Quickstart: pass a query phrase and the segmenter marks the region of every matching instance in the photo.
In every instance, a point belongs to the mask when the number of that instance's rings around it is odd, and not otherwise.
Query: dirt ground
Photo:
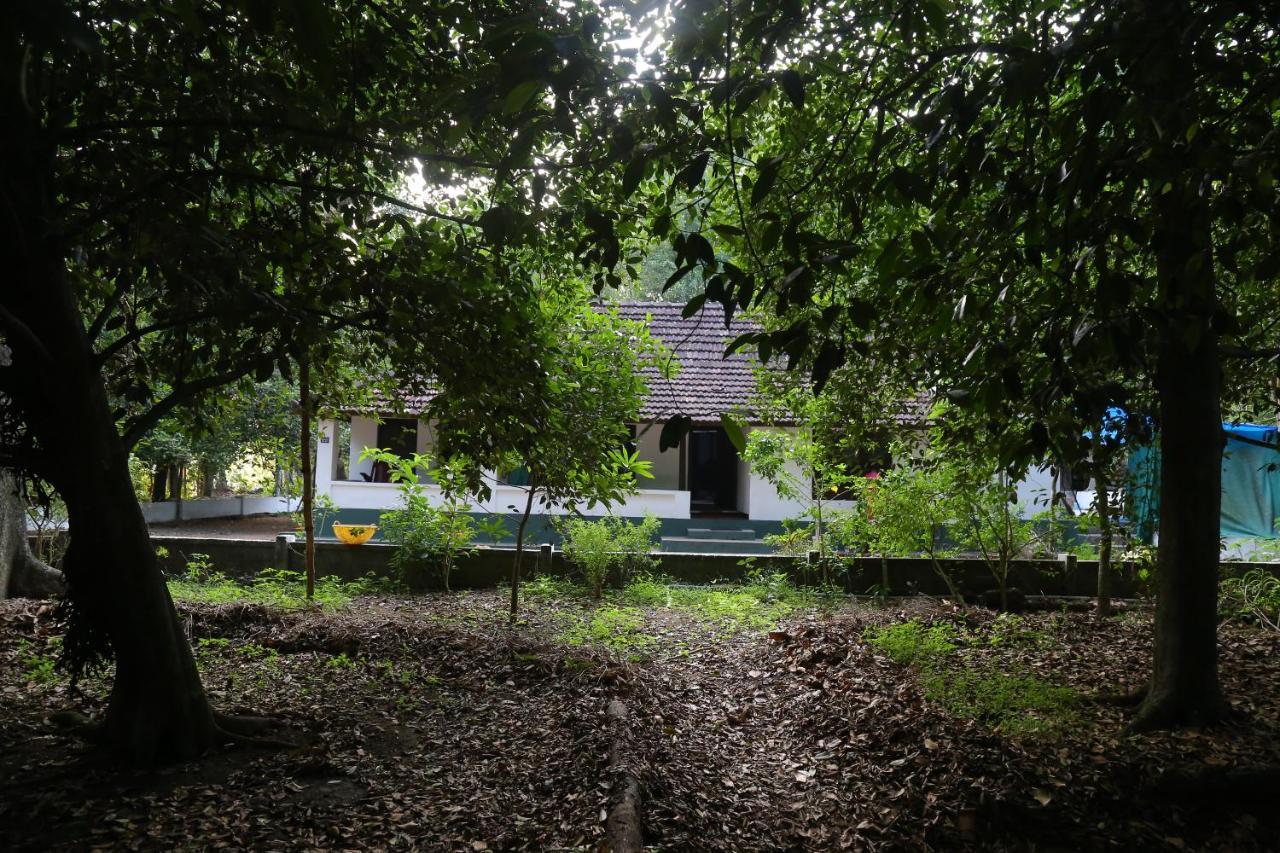
[[[55,633],[48,608],[31,602],[0,602],[0,850],[285,849],[600,850],[615,781],[607,765],[616,737],[605,711],[612,698],[627,703],[633,723],[619,745],[641,782],[644,837],[652,850],[1273,850],[1278,826],[1273,800],[1170,794],[1167,772],[1184,768],[1236,768],[1280,764],[1280,638],[1247,627],[1223,627],[1223,679],[1239,718],[1213,730],[1122,737],[1126,709],[1089,699],[1099,690],[1135,687],[1149,666],[1149,614],[1133,613],[1099,623],[1087,614],[1035,614],[1010,624],[984,611],[959,611],[924,600],[798,611],[772,629],[747,628],[672,607],[623,608],[555,597],[531,598],[521,625],[505,627],[503,591],[364,598],[337,612],[278,612],[255,605],[181,606],[212,701],[225,710],[276,714],[299,741],[295,750],[228,748],[197,762],[152,773],[116,769],[47,719],[64,707],[100,712],[109,682],[95,679],[77,696],[47,671]],[[928,697],[919,669],[896,662],[867,641],[868,628],[915,618],[966,638],[953,665],[1031,672],[1080,696],[1065,728],[1018,733],[959,715]]]
[[[149,526],[153,537],[162,538],[166,536],[197,536],[204,537],[261,540],[274,540],[279,533],[295,533],[295,524],[289,514],[271,514],[241,517],[201,519],[153,524]]]

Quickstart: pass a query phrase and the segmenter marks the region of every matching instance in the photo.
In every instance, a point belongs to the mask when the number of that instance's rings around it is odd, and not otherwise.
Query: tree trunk
[[[1217,308],[1208,205],[1197,189],[1180,180],[1172,189],[1155,190],[1157,223],[1156,242],[1160,306],[1166,318],[1160,331],[1155,382],[1159,405],[1161,464],[1159,543],[1156,571],[1157,608],[1155,622],[1154,667],[1149,690],[1130,728],[1134,730],[1205,724],[1221,718],[1227,709],[1219,685],[1217,662],[1217,606],[1223,433],[1220,406],[1221,366],[1216,332],[1210,320]]]
[[[64,563],[71,625],[63,649],[70,660],[92,660],[92,652],[110,652],[115,662],[115,680],[100,731],[105,744],[135,761],[144,763],[194,757],[220,740],[219,730],[157,562],[130,477],[128,458],[65,266],[63,240],[54,206],[52,152],[44,134],[24,102],[17,81],[24,66],[24,46],[6,38],[0,44],[0,127],[0,197],[5,198],[0,250],[8,266],[4,287],[0,287],[0,327],[11,350],[11,366],[0,371],[0,388],[38,446],[51,451],[32,458],[35,470],[55,487],[67,504],[71,541]]]
[[[302,470],[302,511],[304,528],[305,548],[306,599],[310,601],[314,599],[315,576],[315,551],[313,505],[314,491],[313,464],[311,449],[311,423],[310,368],[309,361],[305,356],[300,361],[299,370],[300,420],[300,455]]]
[[[524,536],[536,492],[536,487],[531,478],[526,504],[517,529],[515,555],[511,575],[511,589],[509,623],[514,625],[517,617],[518,607],[518,594],[521,575],[521,568],[523,552]]]
[[[1108,617],[1111,612],[1111,561],[1113,537],[1108,479],[1104,465],[1096,467],[1095,476],[1096,502],[1098,511],[1100,538],[1099,546],[1097,588],[1097,605],[1096,612],[1099,617]]]
[[[165,501],[167,493],[167,487],[169,475],[167,466],[159,465],[154,465],[152,471],[152,477],[151,500],[154,502],[161,502]]]
[[[30,550],[27,533],[26,514],[16,478],[9,470],[0,469],[0,599],[11,597],[50,598],[62,592],[64,585],[63,574],[36,558]]]

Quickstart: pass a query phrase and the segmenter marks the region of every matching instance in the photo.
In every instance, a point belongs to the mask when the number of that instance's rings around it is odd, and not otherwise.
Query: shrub
[[[305,577],[302,573],[275,569],[265,569],[247,583],[240,583],[213,568],[206,555],[193,553],[183,576],[168,581],[171,596],[178,601],[213,604],[252,603],[284,609],[297,609],[307,606]],[[335,576],[328,575],[316,578],[313,602],[326,609],[340,609],[356,596],[389,591],[395,586],[387,580],[371,576],[353,581],[345,581]]]
[[[588,590],[593,598],[599,598],[612,574],[621,584],[656,568],[658,562],[650,556],[660,527],[659,519],[647,514],[643,521],[634,524],[621,517],[606,516],[594,521],[581,518],[571,518],[563,523],[564,551],[566,558],[582,572]]]
[[[432,473],[436,480],[446,485],[441,505],[432,504],[418,478],[418,471],[431,469],[433,461],[429,455],[415,454],[403,459],[388,451],[366,449],[361,458],[370,458],[387,464],[401,494],[401,506],[380,514],[379,525],[385,540],[398,547],[390,561],[404,579],[415,567],[434,568],[439,572],[444,589],[449,591],[450,577],[459,557],[471,552],[470,546],[474,536],[473,520],[467,513],[469,505],[457,497],[456,482],[462,477],[462,460],[439,460]]]
[[[1220,611],[1224,617],[1259,625],[1280,633],[1280,578],[1263,569],[1251,569],[1242,576],[1224,578],[1221,583],[1220,602]]]

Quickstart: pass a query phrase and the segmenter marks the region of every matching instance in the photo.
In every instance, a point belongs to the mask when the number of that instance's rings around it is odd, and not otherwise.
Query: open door
[[[694,428],[688,435],[687,489],[690,493],[691,512],[698,513],[737,512],[738,491],[738,453],[721,427],[701,429]]]

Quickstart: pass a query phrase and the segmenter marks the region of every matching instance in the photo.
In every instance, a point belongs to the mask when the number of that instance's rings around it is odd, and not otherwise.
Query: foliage
[[[944,567],[941,561],[955,553],[956,547],[948,538],[948,531],[962,516],[962,508],[956,498],[960,475],[953,465],[935,455],[913,460],[904,454],[896,454],[897,464],[878,479],[868,483],[862,493],[866,516],[870,521],[868,532],[870,550],[883,556],[904,556],[922,554],[929,559],[936,574],[944,581],[954,600],[963,600],[954,580]]]
[[[391,481],[397,484],[400,495],[400,505],[379,515],[379,527],[385,539],[398,547],[391,559],[393,566],[404,576],[415,568],[433,567],[439,571],[445,591],[449,590],[450,576],[460,557],[470,553],[474,533],[469,504],[457,491],[463,487],[467,462],[458,458],[435,460],[430,455],[416,453],[404,459],[389,451],[367,447],[360,458],[385,463],[389,468]],[[432,500],[419,480],[419,472],[428,472],[441,487],[440,504]]]
[[[505,518],[500,515],[490,515],[475,521],[476,530],[490,539],[494,545],[500,544],[509,534]]]
[[[869,629],[864,636],[866,640],[895,662],[906,665],[932,661],[946,656],[958,648],[956,631],[950,626],[941,622],[927,626],[915,619],[906,622],[894,623],[877,628]]]
[[[253,603],[286,610],[307,608],[305,576],[298,572],[275,569],[264,569],[246,583],[239,582],[214,569],[205,555],[195,554],[189,561],[183,575],[168,580],[169,591],[175,601],[210,604]],[[335,576],[329,575],[316,578],[314,602],[323,609],[336,610],[346,606],[354,597],[390,591],[394,586],[385,580],[373,576],[353,581],[345,581]]]
[[[453,409],[448,399],[441,402],[441,434],[463,436],[468,446],[498,447],[505,451],[489,459],[471,455],[465,478],[485,498],[487,489],[480,480],[484,468],[502,471],[522,468],[528,473],[524,502],[515,533],[517,555],[513,558],[511,620],[516,617],[524,534],[535,504],[565,509],[572,513],[601,506],[607,509],[635,491],[640,478],[651,478],[651,463],[626,448],[647,390],[645,375],[648,369],[669,376],[672,366],[661,343],[650,335],[646,324],[624,320],[613,309],[585,305],[585,291],[565,286],[566,292],[540,291],[537,317],[522,332],[536,340],[536,350],[546,354],[538,363],[546,381],[541,393],[530,404],[504,411],[479,412]]]
[[[1226,577],[1222,579],[1219,605],[1220,611],[1225,617],[1253,623],[1276,632],[1280,632],[1280,578],[1265,569],[1254,568],[1237,577]]]
[[[598,645],[619,653],[636,654],[653,645],[655,638],[644,632],[645,620],[643,611],[633,607],[601,606],[592,609],[583,617],[577,618],[560,634],[561,640],[572,646]]]
[[[58,496],[50,495],[43,500],[28,499],[26,503],[26,528],[31,540],[32,552],[37,559],[54,568],[58,568],[70,542],[65,504]]]
[[[39,684],[47,684],[57,680],[57,654],[60,644],[57,638],[50,638],[43,649],[36,648],[35,644],[24,638],[18,641],[17,652],[18,663],[22,666],[26,680]]]
[[[922,681],[927,697],[940,704],[952,715],[977,720],[1007,734],[1024,734],[1048,732],[1072,726],[1077,720],[1075,708],[1079,701],[1078,695],[1070,688],[1053,684],[1033,675],[1008,672],[993,666],[971,669],[962,667],[930,670],[923,675]]]
[[[979,552],[997,584],[1002,609],[1008,608],[1008,579],[1012,561],[1026,555],[1034,540],[1034,522],[1020,519],[1016,491],[1007,473],[1000,470],[993,477],[959,478],[954,496],[961,513],[955,532],[959,541]]]
[[[824,524],[824,509],[829,501],[841,495],[848,488],[852,478],[846,464],[818,434],[819,410],[824,402],[804,389],[793,389],[785,398],[783,405],[797,425],[794,430],[753,429],[747,438],[742,453],[743,459],[750,464],[752,471],[771,483],[782,498],[800,503],[804,508],[801,516],[812,521],[812,545],[822,559],[826,556],[827,540]]]
[[[1071,688],[1054,685],[1030,674],[1005,671],[993,665],[979,663],[972,667],[961,661],[955,653],[961,648],[962,639],[954,627],[944,623],[925,624],[912,620],[869,629],[864,636],[867,641],[897,663],[917,667],[927,697],[943,706],[950,714],[980,721],[1001,731],[1013,734],[1044,732],[1070,725],[1075,719],[1074,707],[1079,700]],[[1041,635],[1022,626],[1017,617],[1003,617],[993,625],[989,643],[995,646],[1042,641]]]
[[[694,586],[654,577],[645,577],[634,580],[622,591],[622,600],[636,606],[684,610],[699,619],[733,632],[748,630],[759,631],[772,628],[782,619],[800,609],[830,604],[833,598],[820,592],[796,587],[784,574],[757,572],[750,574],[746,583],[703,586]]]
[[[567,560],[581,571],[592,597],[599,598],[605,585],[612,579],[625,585],[629,580],[657,568],[658,562],[650,554],[657,540],[661,520],[651,514],[647,514],[642,521],[635,524],[623,517],[608,515],[595,520],[570,517],[563,523],[564,551]]]
[[[526,594],[533,597],[554,598],[558,599],[574,597],[583,593],[583,589],[568,578],[543,574],[530,579],[526,584]]]

